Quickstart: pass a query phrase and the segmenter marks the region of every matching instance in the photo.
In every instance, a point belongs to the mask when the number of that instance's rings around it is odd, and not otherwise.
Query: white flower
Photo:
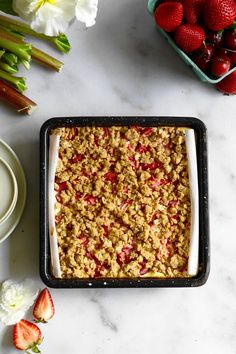
[[[21,320],[26,312],[33,303],[38,293],[38,289],[34,285],[33,281],[27,279],[20,283],[15,282],[10,280],[5,281],[2,285],[0,292],[0,319],[4,324],[9,325],[14,324]]]
[[[94,25],[97,14],[98,6],[98,0],[76,0],[76,6],[75,10],[76,18],[80,21],[84,23],[85,23],[86,27],[89,27]]]
[[[23,19],[29,22],[32,29],[39,33],[43,33],[49,36],[56,36],[60,33],[64,33],[68,26],[70,21],[74,18],[75,14],[75,0],[13,0],[13,8],[16,13]]]

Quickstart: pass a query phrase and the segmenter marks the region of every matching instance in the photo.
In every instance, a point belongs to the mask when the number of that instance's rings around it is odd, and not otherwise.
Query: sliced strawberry
[[[151,177],[148,179],[150,188],[155,189],[156,187],[169,184],[171,182],[167,179],[161,179],[159,180],[152,176],[153,177]]]
[[[86,255],[87,258],[91,260],[94,260],[95,258],[93,254],[89,252],[87,252]]]
[[[124,247],[123,247],[121,251],[121,252],[118,253],[117,258],[117,262],[121,267],[124,264],[128,264],[130,261],[130,254],[133,248],[133,246],[132,245],[128,245]]]
[[[97,146],[99,146],[99,137],[98,136],[94,136],[94,144]]]
[[[13,330],[13,343],[16,349],[21,350],[31,350],[35,353],[40,353],[40,349],[39,351],[38,346],[42,341],[42,335],[40,330],[37,325],[26,320],[22,319],[22,320],[14,325]]]
[[[55,191],[59,193],[60,192],[67,189],[67,182],[60,182],[62,183],[57,183],[59,187],[59,188]]]
[[[152,217],[149,223],[147,224],[152,225],[155,220],[156,220],[158,216],[159,215],[155,212]]]
[[[148,146],[142,145],[140,142],[136,148],[136,152],[143,153],[149,152],[150,151],[150,147]]]
[[[138,165],[138,162],[136,161],[134,156],[130,156],[129,158],[130,164],[134,169],[137,169]]]
[[[144,261],[139,263],[141,267],[140,271],[140,275],[143,275],[147,273],[148,271],[147,267],[146,269],[146,263],[148,262]]]
[[[83,160],[84,158],[84,154],[76,154],[72,157],[73,158],[68,161],[72,164],[74,164]]]
[[[69,140],[74,140],[75,138],[78,134],[78,128],[76,128],[72,127],[71,129],[71,133],[69,138],[71,139]]]
[[[87,194],[88,195],[85,195],[84,199],[87,203],[89,205],[95,205],[97,201],[97,198],[91,195]]]
[[[147,136],[146,137],[151,135],[153,132],[153,128],[151,127],[146,127],[136,126],[132,126],[132,128],[136,130],[138,132],[143,136]]]
[[[179,200],[170,200],[168,204],[168,207],[173,207],[179,204]]]
[[[162,169],[163,167],[163,163],[159,162],[154,162],[150,163],[140,163],[140,168],[145,171],[146,170],[151,170]]]
[[[129,199],[126,200],[122,202],[120,207],[121,209],[125,209],[127,206],[132,204],[133,202],[133,200]]]
[[[106,225],[103,226],[104,232],[104,237],[108,238],[109,232],[109,227]]]
[[[81,233],[79,236],[76,237],[81,241],[80,244],[80,245],[84,245],[84,246],[88,244],[89,240],[88,242],[88,237],[85,235]]]
[[[61,216],[56,216],[55,218],[55,222],[56,224],[60,223],[60,222],[62,218]]]
[[[75,199],[78,200],[80,200],[83,195],[81,192],[77,191],[75,195]]]
[[[36,300],[33,311],[34,318],[35,318],[37,322],[47,323],[50,319],[54,316],[55,312],[54,304],[50,293],[48,289],[44,288],[40,293],[37,299]]]
[[[109,128],[105,127],[103,128],[104,134],[105,137],[109,137],[110,136],[110,132]]]
[[[107,172],[104,176],[105,180],[108,181],[113,182],[111,183],[117,182],[117,173],[112,171]]]

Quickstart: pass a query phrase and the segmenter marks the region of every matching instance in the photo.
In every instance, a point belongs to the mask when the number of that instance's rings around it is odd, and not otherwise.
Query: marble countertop
[[[147,13],[145,0],[113,1],[100,0],[99,14],[96,26],[88,30],[81,30],[76,22],[72,25],[68,33],[73,48],[71,54],[62,58],[66,65],[59,75],[33,64],[28,74],[28,95],[38,103],[39,107],[36,113],[30,117],[19,116],[2,103],[0,109],[0,135],[17,153],[24,167],[28,185],[27,203],[21,222],[11,237],[0,245],[0,282],[8,278],[19,280],[28,277],[34,279],[39,286],[43,287],[39,277],[39,141],[39,129],[44,121],[55,116],[133,115],[144,116],[158,115],[177,116],[192,116],[200,118],[208,127],[211,243],[211,273],[208,281],[203,287],[190,289],[159,289],[51,290],[56,306],[56,315],[48,325],[42,326],[45,338],[41,347],[42,353],[99,354],[150,354],[154,353],[173,354],[236,354],[236,264],[235,260],[236,240],[235,234],[236,224],[235,212],[236,202],[236,97],[223,96],[212,87],[199,81],[192,72],[178,57],[158,33],[151,18]],[[0,326],[0,354],[16,353],[11,344],[11,328]],[[45,46],[53,54],[57,53]]]

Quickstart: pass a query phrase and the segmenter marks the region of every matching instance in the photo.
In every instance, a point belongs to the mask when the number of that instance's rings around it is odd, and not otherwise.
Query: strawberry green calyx
[[[57,49],[64,53],[68,53],[69,52],[71,47],[69,42],[68,39],[65,34],[60,34],[57,36],[48,36],[44,34],[40,33],[38,33],[30,28],[30,26],[24,23],[17,20],[13,19],[0,15],[0,22],[1,26],[5,28],[14,32],[18,32],[21,34],[25,34],[44,40],[49,42],[53,44],[57,47]]]
[[[229,28],[229,29],[233,29],[236,30],[236,20]]]
[[[23,93],[27,88],[25,81],[26,80],[22,77],[17,77],[13,76],[6,72],[2,70],[0,70],[0,78],[14,85],[15,88],[21,93]]]

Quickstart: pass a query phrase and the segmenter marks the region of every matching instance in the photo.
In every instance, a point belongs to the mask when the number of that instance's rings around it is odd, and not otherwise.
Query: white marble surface
[[[235,259],[236,243],[235,231],[236,227],[235,209],[236,205],[236,97],[227,97],[220,94],[210,86],[201,83],[176,55],[156,31],[153,23],[146,10],[146,0],[124,0],[114,1],[100,0],[99,14],[96,26],[87,31],[81,31],[76,23],[70,29],[69,34],[73,47],[71,54],[64,57],[65,66],[62,74],[55,74],[34,65],[27,75],[29,88],[28,95],[39,103],[39,110],[31,117],[19,117],[1,103],[0,112],[0,137],[10,144],[20,157],[26,173],[28,185],[27,204],[21,223],[9,240],[0,245],[0,282],[9,277],[18,280],[27,277],[33,278],[42,287],[38,272],[39,204],[39,128],[48,117],[58,116],[85,115],[168,115],[197,116],[208,126],[211,230],[211,272],[208,282],[202,288],[186,289],[51,290],[56,306],[56,316],[48,325],[42,326],[45,338],[41,347],[44,354],[60,353],[82,354],[150,354],[154,353],[173,354],[236,354],[236,263]],[[16,353],[11,344],[11,328],[0,326],[0,354]]]

